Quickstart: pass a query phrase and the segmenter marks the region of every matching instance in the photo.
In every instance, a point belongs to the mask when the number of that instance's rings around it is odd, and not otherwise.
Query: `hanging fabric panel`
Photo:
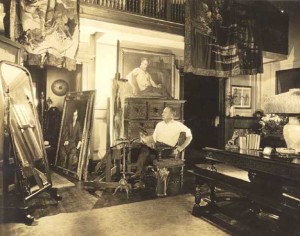
[[[262,53],[259,32],[255,27],[257,26],[255,18],[252,14],[253,10],[237,4],[232,0],[218,0],[214,1],[206,0],[187,0],[186,5],[185,42],[185,72],[191,72],[198,75],[221,77],[228,77],[243,74],[254,74],[262,72]]]
[[[10,31],[10,38],[14,41],[16,41],[23,45],[28,55],[26,62],[30,65],[37,65],[41,66],[48,65],[65,68],[69,70],[76,70],[76,62],[75,57],[78,49],[79,41],[79,4],[77,0],[40,0],[36,1],[26,0],[11,0],[10,19],[11,24]]]

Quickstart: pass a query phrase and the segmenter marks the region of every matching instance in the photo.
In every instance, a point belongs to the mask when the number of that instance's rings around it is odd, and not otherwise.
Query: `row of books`
[[[251,149],[258,150],[260,147],[260,135],[256,134],[247,134],[247,135],[239,137],[239,145],[240,149]]]

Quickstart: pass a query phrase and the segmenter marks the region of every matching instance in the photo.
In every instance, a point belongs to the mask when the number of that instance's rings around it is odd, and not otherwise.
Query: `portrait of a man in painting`
[[[144,51],[133,49],[121,48],[120,52],[121,54],[120,58],[121,62],[120,65],[121,77],[127,80],[129,85],[126,94],[127,96],[142,97],[162,97],[169,98],[173,97],[174,79],[174,55],[170,54],[161,53]]]
[[[59,138],[55,165],[58,169],[63,170],[67,173],[77,178],[81,179],[82,172],[87,164],[87,152],[89,143],[91,126],[92,121],[93,111],[94,91],[87,91],[75,93],[77,92],[70,93],[66,96],[64,104],[63,113]]]

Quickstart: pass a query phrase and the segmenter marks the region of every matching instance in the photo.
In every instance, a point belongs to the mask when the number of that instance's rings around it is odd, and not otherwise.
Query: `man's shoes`
[[[138,190],[140,190],[145,189],[145,185],[141,180],[137,182],[133,185],[133,189]]]
[[[135,175],[135,174],[131,176],[130,176],[128,180],[128,184],[129,183],[133,186],[135,183],[140,181],[141,180],[141,176],[139,175]]]
[[[134,174],[129,178],[132,179],[141,179],[141,175],[139,174]]]
[[[154,170],[153,165],[149,165],[145,168],[145,172],[153,172]]]

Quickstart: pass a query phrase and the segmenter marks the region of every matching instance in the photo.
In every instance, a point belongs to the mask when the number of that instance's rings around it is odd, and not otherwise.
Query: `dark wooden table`
[[[217,207],[215,189],[216,187],[233,192],[249,200],[253,205],[253,212],[257,213],[263,210],[273,213],[286,220],[300,220],[300,155],[294,155],[282,156],[276,155],[268,156],[264,156],[261,151],[253,150],[226,150],[210,148],[205,148],[207,163],[195,165],[195,168],[189,172],[195,175],[195,184],[196,188],[195,195],[195,203],[193,209],[193,214],[198,216],[210,209]],[[209,204],[204,207],[200,207],[201,197],[201,187],[204,183],[208,184],[210,191],[210,195]],[[224,166],[228,169],[240,176],[245,176],[241,178],[223,172]]]
[[[241,150],[226,150],[210,148],[204,148],[207,154],[206,157],[207,160],[213,160],[247,170],[251,170],[261,172],[283,178],[287,180],[295,181],[299,181],[300,185],[300,155],[285,155],[287,156],[271,155],[272,156],[263,155],[262,151],[245,149]]]

